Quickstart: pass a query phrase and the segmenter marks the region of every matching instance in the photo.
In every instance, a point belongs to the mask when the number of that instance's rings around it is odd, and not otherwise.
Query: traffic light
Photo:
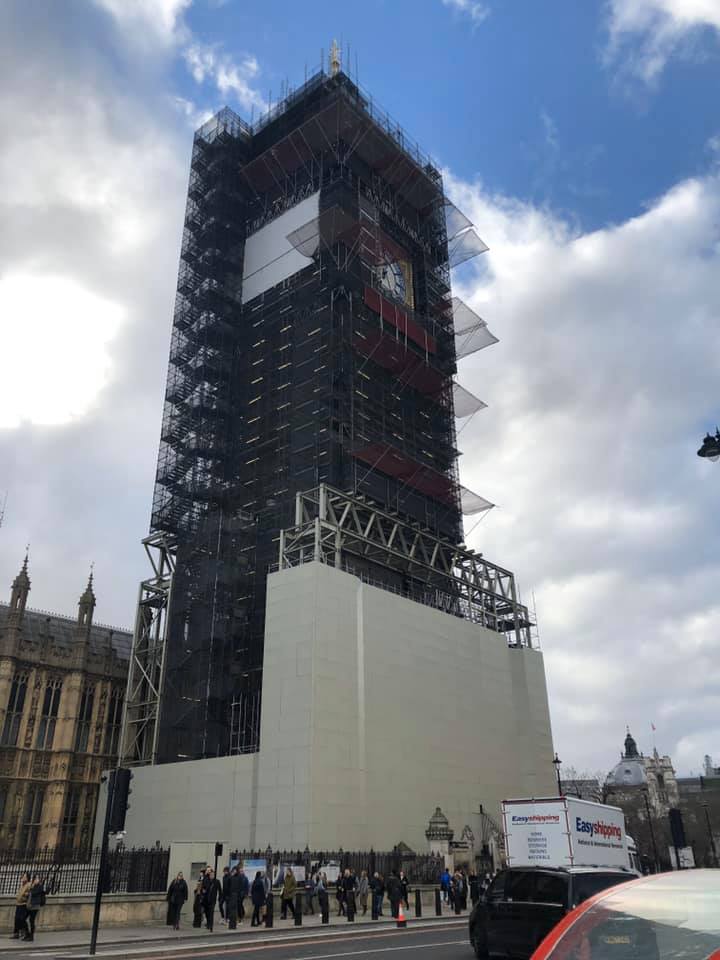
[[[109,787],[110,816],[109,821],[109,833],[119,833],[124,831],[127,810],[129,805],[128,798],[131,792],[130,785],[133,775],[130,769],[120,767],[110,772]]]

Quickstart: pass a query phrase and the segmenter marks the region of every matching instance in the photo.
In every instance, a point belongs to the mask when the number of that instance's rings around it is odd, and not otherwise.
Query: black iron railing
[[[31,877],[37,874],[42,880],[49,895],[78,895],[94,893],[97,887],[100,859],[99,847],[84,855],[57,848],[43,848],[29,855],[22,852],[10,850],[0,851],[0,896],[14,895],[17,891],[22,875],[27,872]],[[109,852],[108,868],[103,885],[104,893],[141,893],[166,892],[170,849],[129,849],[121,848]]]

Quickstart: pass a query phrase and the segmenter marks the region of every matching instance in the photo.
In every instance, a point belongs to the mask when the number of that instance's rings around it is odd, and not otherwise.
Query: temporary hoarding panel
[[[287,237],[296,230],[318,216],[319,204],[319,190],[249,236],[245,245],[243,276],[242,303],[245,303],[311,264],[313,255],[317,248],[317,238],[304,243],[301,253]]]

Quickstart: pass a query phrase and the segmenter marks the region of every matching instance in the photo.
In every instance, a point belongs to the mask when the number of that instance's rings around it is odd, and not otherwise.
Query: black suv
[[[619,868],[585,867],[553,868],[509,868],[498,874],[483,897],[472,911],[469,920],[470,941],[478,958],[502,956],[527,960],[546,935],[567,912],[591,896],[609,887],[636,878],[632,871]]]

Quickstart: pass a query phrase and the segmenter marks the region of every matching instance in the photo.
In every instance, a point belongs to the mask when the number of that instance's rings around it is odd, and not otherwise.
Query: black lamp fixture
[[[716,432],[714,436],[708,432],[704,438],[702,444],[697,453],[698,457],[709,459],[714,462],[720,459],[720,430],[716,427]]]
[[[555,768],[557,783],[558,792],[558,796],[562,797],[563,795],[560,774],[560,769],[562,762],[559,758],[556,751],[554,758],[552,762]]]

